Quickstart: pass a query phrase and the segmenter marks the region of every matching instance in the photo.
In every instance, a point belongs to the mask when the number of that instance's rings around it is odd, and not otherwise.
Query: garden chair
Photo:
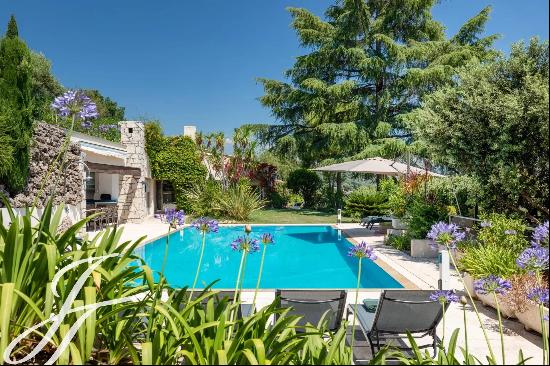
[[[401,340],[406,339],[409,332],[415,339],[421,339],[427,337],[431,339],[430,343],[419,344],[419,348],[427,348],[432,347],[435,355],[437,350],[437,345],[440,341],[436,334],[436,328],[443,316],[443,308],[440,303],[429,299],[433,291],[427,290],[384,290],[381,295],[377,304],[368,307],[369,304],[357,304],[357,321],[359,325],[369,342],[373,355],[386,345],[391,345],[404,351],[411,351],[410,347],[406,346]],[[349,304],[345,318],[354,313],[355,305]]]
[[[323,317],[328,321],[327,326],[329,331],[335,332],[340,328],[346,303],[347,293],[343,290],[276,290],[276,297],[280,302],[281,308],[291,308],[287,315],[297,315],[303,317],[296,325],[303,326],[309,323],[316,326]],[[299,332],[304,330],[296,329]]]

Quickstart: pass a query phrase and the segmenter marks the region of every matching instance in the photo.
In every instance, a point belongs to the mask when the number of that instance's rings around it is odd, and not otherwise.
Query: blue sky
[[[193,1],[187,0],[155,1],[105,0],[87,1],[1,0],[0,5],[0,24],[2,32],[11,12],[16,15],[22,37],[32,49],[42,52],[52,61],[54,73],[64,86],[72,88],[94,88],[126,107],[127,119],[154,118],[160,119],[167,134],[180,134],[185,124],[193,124],[205,132],[222,130],[229,136],[234,128],[244,123],[259,123],[274,122],[269,112],[260,105],[257,99],[264,92],[254,78],[261,77],[282,79],[283,72],[293,64],[295,57],[304,53],[290,25],[291,18],[285,8],[289,6],[304,7],[320,15],[333,0],[209,0]],[[492,5],[493,11],[486,33],[499,33],[502,37],[495,45],[506,53],[512,43],[536,35],[548,40],[548,0],[443,0],[434,8],[434,17],[446,26],[448,34],[452,35],[463,23],[487,5]]]

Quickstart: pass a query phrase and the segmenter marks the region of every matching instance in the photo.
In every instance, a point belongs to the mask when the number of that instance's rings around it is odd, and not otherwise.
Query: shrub
[[[465,247],[463,251],[463,255],[458,264],[460,270],[467,272],[475,278],[482,278],[491,275],[495,275],[504,278],[511,278],[512,276],[521,272],[516,263],[517,254],[513,249],[500,246],[494,246],[478,245]]]
[[[299,169],[290,173],[287,182],[287,187],[295,193],[299,193],[303,198],[305,207],[312,207],[314,203],[314,198],[317,192],[321,187],[321,179],[318,174],[314,172],[307,169]]]
[[[409,235],[399,235],[389,234],[385,242],[385,244],[390,246],[396,249],[401,251],[410,252],[411,246],[411,239]]]
[[[360,217],[380,215],[386,215],[389,210],[388,198],[382,193],[368,187],[362,187],[350,193],[345,200],[345,204],[344,215],[357,218]]]
[[[248,219],[251,213],[265,206],[265,201],[262,200],[260,196],[248,183],[241,181],[241,182],[231,185],[226,191],[222,192],[221,196],[217,202],[210,203],[224,216],[228,218],[240,221],[244,221]]]
[[[272,208],[280,209],[285,207],[289,202],[290,198],[290,194],[291,194],[284,184],[279,183],[275,185],[275,189],[269,193],[268,199]]]
[[[502,214],[493,213],[488,215],[482,215],[481,219],[490,225],[480,228],[478,236],[478,241],[482,244],[488,246],[498,246],[507,248],[512,250],[518,255],[529,243],[525,236],[526,226],[521,220],[510,218]]]
[[[440,221],[445,221],[447,218],[447,213],[446,208],[425,202],[417,199],[413,201],[408,210],[408,232],[411,238],[420,239],[424,239],[433,224]]]
[[[222,190],[221,183],[212,179],[208,180],[195,185],[190,189],[187,195],[190,203],[190,211],[194,216],[219,217],[221,213],[216,207],[215,203],[219,201],[222,195]]]

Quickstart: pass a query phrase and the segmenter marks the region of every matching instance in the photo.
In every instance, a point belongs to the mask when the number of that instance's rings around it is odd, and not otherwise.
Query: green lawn
[[[252,213],[248,222],[255,224],[336,224],[336,214],[305,209],[300,210],[284,209],[262,209],[264,210],[259,210]],[[341,222],[354,222],[354,219],[343,217]]]

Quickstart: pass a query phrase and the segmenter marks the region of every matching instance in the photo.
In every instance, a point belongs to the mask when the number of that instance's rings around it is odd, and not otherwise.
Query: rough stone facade
[[[121,222],[138,223],[142,222],[147,215],[147,207],[146,178],[150,176],[150,168],[149,163],[145,149],[145,134],[143,122],[133,121],[125,121],[120,122],[121,134],[121,143],[126,146],[127,154],[126,166],[140,168],[142,173],[140,177],[129,175],[120,175],[120,186],[121,188],[118,200],[119,219]]]
[[[29,177],[25,190],[11,199],[13,207],[24,207],[31,206],[37,196],[50,168],[61,150],[66,140],[66,131],[56,126],[40,122],[35,124],[30,152]],[[61,168],[53,169],[45,184],[43,193],[37,201],[37,207],[42,208],[48,198],[54,197],[54,206],[63,203],[78,206],[82,206],[83,198],[83,183],[84,167],[82,163],[80,146],[76,144],[70,144],[63,158],[57,161],[63,163]]]

